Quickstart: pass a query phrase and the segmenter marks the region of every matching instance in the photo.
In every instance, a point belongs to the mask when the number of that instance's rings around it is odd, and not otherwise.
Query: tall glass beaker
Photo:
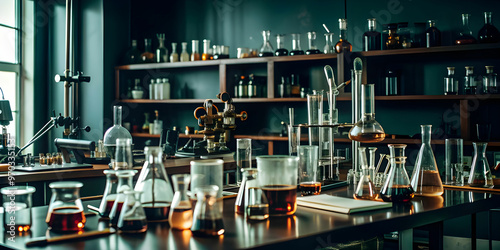
[[[63,181],[59,182],[55,182],[48,184],[52,191],[52,196],[50,202],[46,219],[46,222],[51,230],[65,232],[79,231],[84,228],[86,221],[80,196],[80,188],[84,185],[80,182],[72,181]]]
[[[438,196],[443,194],[443,188],[442,183],[437,165],[431,145],[431,131],[432,125],[421,125],[422,140],[422,144],[416,160],[411,180],[411,184],[414,191],[415,191],[415,195],[424,196]]]
[[[471,166],[471,169],[468,181],[469,186],[476,187],[493,188],[494,186],[491,170],[486,157],[486,151],[487,143],[483,142],[473,142],[474,151],[474,155]]]
[[[196,203],[193,215],[193,224],[191,230],[194,236],[220,236],[225,232],[222,214],[217,205],[217,195],[219,187],[215,185],[210,185],[208,186],[200,187],[196,189],[197,197],[197,203]]]
[[[181,230],[185,230],[190,229],[193,223],[193,212],[191,202],[187,194],[187,189],[189,185],[191,178],[189,174],[176,174],[172,176],[172,180],[174,185],[175,192],[171,207],[169,214],[169,223],[171,228]]]
[[[133,163],[132,146],[132,139],[124,139],[120,138],[116,140],[116,142],[115,163],[114,164],[113,169],[118,170],[128,170],[133,168]]]
[[[289,54],[290,56],[299,55],[303,55],[304,53],[305,52],[301,49],[300,40],[300,34],[296,33],[290,35],[292,35],[292,49]]]
[[[307,94],[308,120],[308,125],[322,125],[323,123],[322,118],[323,120],[323,91],[319,91],[313,90],[313,94]],[[320,147],[320,142],[321,134],[322,130],[317,127],[315,128],[309,128],[309,145],[313,146],[314,145]],[[321,155],[318,156],[321,158]]]
[[[380,196],[384,201],[391,202],[407,202],[411,200],[415,195],[405,168],[405,164],[406,160],[405,153],[406,144],[389,144],[390,156],[391,167],[389,171],[389,174],[383,186],[380,191]]]

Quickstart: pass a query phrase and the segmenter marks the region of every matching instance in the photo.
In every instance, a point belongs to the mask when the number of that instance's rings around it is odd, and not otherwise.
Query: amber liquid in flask
[[[375,120],[374,91],[374,84],[363,84],[361,90],[362,97],[361,100],[361,111],[362,117],[349,132],[349,138],[352,140],[365,143],[371,143],[383,141],[385,138],[385,133],[381,125]]]
[[[390,202],[407,202],[414,198],[414,192],[410,185],[395,185],[391,187],[390,192],[382,194],[381,192],[380,196],[383,201]]]
[[[64,232],[69,231],[77,231],[82,230],[85,224],[86,220],[83,210],[77,207],[58,207],[60,208],[55,208],[52,212],[48,214],[46,221],[51,230]]]
[[[190,174],[177,174],[172,176],[175,192],[170,209],[168,220],[171,228],[175,229],[182,230],[190,229],[192,225],[193,221],[193,211],[189,197],[187,195],[187,189],[189,185],[190,181]]]

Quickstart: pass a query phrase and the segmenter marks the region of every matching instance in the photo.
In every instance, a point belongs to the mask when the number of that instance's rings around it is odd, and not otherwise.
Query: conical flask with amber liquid
[[[415,163],[415,167],[412,175],[411,182],[412,187],[415,191],[415,195],[422,196],[438,196],[443,194],[443,188],[441,179],[439,173],[435,158],[431,146],[431,131],[432,125],[421,125],[422,132],[422,144]]]

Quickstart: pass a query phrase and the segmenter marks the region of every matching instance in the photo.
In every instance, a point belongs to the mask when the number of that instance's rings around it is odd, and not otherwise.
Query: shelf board
[[[160,138],[160,135],[156,134],[142,133],[132,133],[130,134],[134,137],[143,138]],[[180,133],[179,136],[179,138],[188,138],[203,139],[204,135],[202,134],[190,134],[188,135]]]
[[[175,104],[177,103],[196,104],[198,103],[203,104],[206,99],[175,99],[161,100],[141,99],[123,99],[119,102],[126,103],[148,103],[152,104],[157,103],[168,103]],[[214,103],[221,103],[223,102],[216,98],[212,99]]]
[[[156,63],[135,64],[116,66],[115,69],[118,70],[146,70],[150,69],[173,68],[178,68],[195,67],[216,66],[220,64],[221,63],[217,60],[210,60],[206,61],[198,61],[180,62],[170,63],[172,62]]]
[[[421,100],[500,100],[500,95],[496,94],[494,95],[411,95],[389,96],[376,96],[375,98],[376,100],[393,101],[398,101]]]
[[[492,44],[481,44],[463,45],[443,46],[427,48],[415,48],[405,49],[385,50],[369,51],[355,52],[364,57],[387,56],[401,55],[424,54],[438,53],[461,52],[468,52],[486,50],[496,49],[500,49],[500,43],[496,43]]]

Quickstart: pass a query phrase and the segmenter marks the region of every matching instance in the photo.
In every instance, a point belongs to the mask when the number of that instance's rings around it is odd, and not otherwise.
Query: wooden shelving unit
[[[132,133],[130,134],[134,137],[143,138],[160,138],[160,135],[156,134],[142,133]],[[184,134],[180,133],[182,134],[179,134],[179,138],[189,138],[202,139],[203,137],[203,135],[201,134],[187,134],[189,135]]]

